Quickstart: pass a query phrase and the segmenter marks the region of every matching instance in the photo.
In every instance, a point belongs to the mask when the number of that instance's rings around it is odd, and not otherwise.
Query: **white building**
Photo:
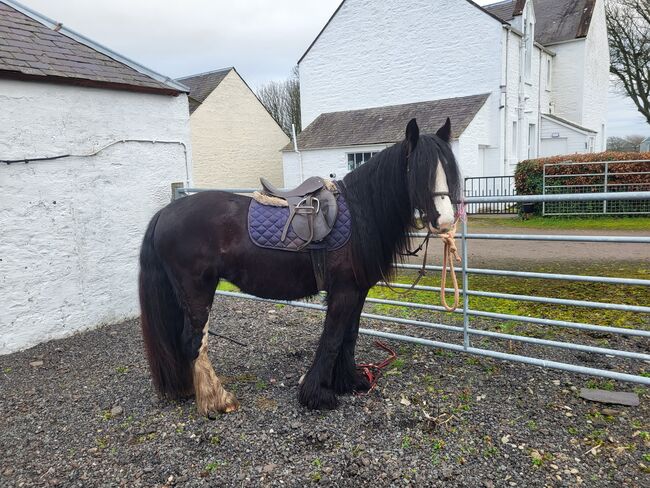
[[[605,132],[609,61],[603,0],[509,0],[483,8],[468,0],[344,0],[299,62],[303,131],[298,138],[298,154],[288,145],[284,151],[285,184],[289,186],[312,174],[342,177],[347,170],[373,153],[401,139],[410,115],[416,116],[424,133],[434,131],[450,115],[455,138],[453,145],[466,176],[488,176],[512,174],[517,161],[531,157],[604,150],[607,141]],[[481,106],[471,106],[472,119],[459,121],[454,108],[458,99],[487,95]],[[374,125],[386,125],[385,112],[402,112],[403,117],[390,120],[378,140]],[[431,109],[437,100],[436,112],[423,117],[422,112]],[[354,119],[362,125],[350,125]]]
[[[190,180],[189,115],[186,88],[108,50],[44,17],[9,0],[0,0],[0,184],[0,227],[2,231],[0,245],[0,355],[51,339],[62,337],[82,329],[139,315],[137,284],[139,246],[148,221],[157,210],[171,200],[170,183]]]

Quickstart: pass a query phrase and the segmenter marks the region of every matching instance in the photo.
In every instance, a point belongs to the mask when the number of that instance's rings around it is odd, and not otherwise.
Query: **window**
[[[517,158],[518,156],[518,133],[517,135],[518,130],[518,126],[516,121],[513,122],[512,131],[512,146],[511,151],[512,157]]]
[[[362,153],[347,153],[348,161],[348,170],[352,171],[356,169],[364,163],[370,160],[378,152],[366,152]]]
[[[530,159],[536,157],[537,136],[536,131],[536,124],[529,124],[528,145],[528,158]]]

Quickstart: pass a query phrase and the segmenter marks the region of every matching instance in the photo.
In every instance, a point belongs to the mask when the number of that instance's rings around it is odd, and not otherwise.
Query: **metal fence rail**
[[[469,233],[467,222],[463,222],[461,238],[462,252],[462,307],[452,314],[446,313],[439,303],[440,287],[419,285],[414,290],[431,293],[431,303],[420,303],[374,298],[366,299],[370,303],[434,312],[445,317],[463,315],[462,325],[456,325],[363,312],[362,318],[414,327],[414,335],[409,335],[364,328],[359,331],[364,334],[482,356],[613,379],[650,385],[650,378],[624,371],[613,371],[560,362],[472,346],[472,339],[476,337],[502,341],[514,341],[531,345],[605,355],[629,360],[650,362],[650,353],[623,350],[505,333],[481,329],[482,323],[472,327],[472,318],[494,321],[504,320],[525,323],[544,328],[557,328],[575,331],[575,338],[580,339],[580,330],[637,338],[641,340],[650,340],[650,328],[627,328],[492,312],[469,308],[469,296],[478,296],[511,300],[621,311],[648,315],[650,325],[650,304],[628,304],[482,291],[469,289],[469,275],[488,275],[549,280],[580,281],[587,283],[602,283],[614,286],[647,286],[650,294],[650,280],[646,279],[576,275],[479,268],[470,268],[467,259],[468,242],[472,240],[525,240],[561,242],[617,243],[621,245],[632,243],[648,244],[650,256],[650,236],[590,236],[483,234]],[[639,200],[650,202],[650,191],[644,192],[630,192],[521,196],[473,196],[466,199],[467,204],[534,202]],[[217,290],[216,295],[280,303],[308,310],[326,311],[323,305],[308,302],[268,300],[241,293]],[[416,330],[438,330],[462,335],[462,342],[458,343],[432,340],[415,335]],[[403,269],[420,269],[419,265],[395,263],[396,267]],[[193,193],[205,189],[182,189],[177,191],[178,195]],[[226,190],[238,193],[251,193],[254,189]],[[390,283],[391,287],[404,288],[410,286],[401,283]],[[440,266],[426,266],[428,270],[440,271]],[[385,282],[377,286],[386,286]]]
[[[543,194],[549,194],[605,193],[639,191],[650,191],[650,160],[630,160],[626,161],[576,162],[551,163],[543,166]],[[644,200],[618,200],[613,202],[609,200],[597,200],[576,202],[572,200],[543,202],[542,211],[544,215],[627,215],[650,214],[650,201]],[[623,164],[630,164],[642,167],[643,171],[615,171],[615,166]],[[562,167],[585,167],[584,171],[578,173],[562,174]],[[593,167],[600,168],[595,173]]]
[[[471,197],[494,196],[511,196],[516,194],[514,176],[487,176],[483,177],[469,177],[464,179],[464,195],[466,198]],[[517,206],[509,202],[496,202],[484,203],[476,202],[467,204],[466,208],[467,214],[517,214]]]

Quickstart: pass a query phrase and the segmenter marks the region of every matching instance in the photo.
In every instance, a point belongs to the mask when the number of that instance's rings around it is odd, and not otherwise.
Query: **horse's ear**
[[[436,135],[440,138],[446,142],[449,142],[451,139],[451,123],[449,118],[447,118],[445,124],[437,131]]]
[[[418,142],[420,133],[415,117],[408,122],[406,129],[406,140],[409,142],[411,151],[415,148]]]

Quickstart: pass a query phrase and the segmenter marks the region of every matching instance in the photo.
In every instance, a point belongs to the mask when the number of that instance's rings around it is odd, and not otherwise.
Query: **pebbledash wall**
[[[77,157],[0,166],[0,227],[3,231],[0,244],[0,355],[105,323],[111,323],[135,316],[139,313],[137,288],[139,246],[148,221],[156,211],[170,201],[170,183],[187,181],[191,172],[189,146],[187,159],[181,144],[126,142],[106,149],[93,157]],[[187,95],[169,96],[0,79],[0,159],[14,159],[55,155],[88,153],[116,140],[127,139],[148,139],[178,141],[189,145],[189,115]]]

